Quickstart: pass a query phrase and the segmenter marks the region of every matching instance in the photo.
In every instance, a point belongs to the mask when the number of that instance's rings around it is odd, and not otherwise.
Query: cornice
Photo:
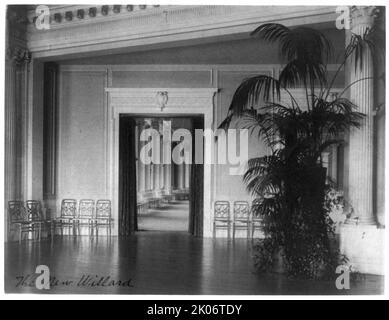
[[[67,21],[64,17],[60,22],[51,24],[49,30],[37,30],[33,24],[28,25],[28,39],[29,49],[38,57],[47,57],[60,55],[86,53],[119,50],[133,46],[160,44],[166,42],[194,39],[205,39],[215,37],[230,36],[248,34],[260,23],[273,22],[280,22],[289,26],[294,25],[335,21],[336,15],[335,7],[313,6],[308,7],[304,6],[277,7],[273,6],[219,6],[215,5],[193,6],[164,6],[127,12],[114,13],[110,7],[106,16],[99,14],[99,6],[95,18],[78,19],[74,13],[81,7],[87,10],[90,6],[75,6],[54,8],[50,15],[63,12],[72,11],[72,21]]]

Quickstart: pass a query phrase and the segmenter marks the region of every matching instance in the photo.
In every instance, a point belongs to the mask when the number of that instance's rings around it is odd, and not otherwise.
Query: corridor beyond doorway
[[[165,204],[158,208],[150,208],[146,214],[138,214],[138,231],[178,231],[187,232],[188,230],[189,216],[188,218],[189,206],[189,200],[184,200],[182,201],[176,201],[169,203]]]
[[[203,197],[202,164],[193,165],[187,156],[188,152],[193,153],[194,144],[194,129],[203,129],[203,116],[182,117],[171,115],[168,117],[134,117],[136,125],[135,135],[136,169],[137,231],[163,231],[186,232],[198,236],[202,235],[202,203]],[[146,162],[144,157],[149,157]],[[190,144],[188,144],[188,135]]]

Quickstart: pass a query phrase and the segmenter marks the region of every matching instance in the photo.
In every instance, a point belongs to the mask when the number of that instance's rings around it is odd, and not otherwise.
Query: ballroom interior
[[[370,77],[368,84],[349,91],[349,95],[370,119],[357,133],[351,132],[345,137],[347,144],[323,151],[328,176],[342,192],[350,205],[335,217],[340,251],[348,256],[354,267],[368,277],[348,292],[340,292],[329,283],[297,282],[278,275],[268,278],[255,275],[251,260],[253,239],[263,237],[260,229],[217,229],[214,222],[216,202],[223,201],[233,210],[236,202],[246,202],[250,211],[253,199],[247,191],[240,175],[230,175],[231,164],[145,164],[139,161],[141,148],[147,143],[139,138],[142,129],[153,128],[162,138],[164,129],[217,129],[227,114],[233,94],[243,79],[260,74],[278,76],[282,63],[278,57],[277,47],[250,37],[250,32],[262,23],[277,22],[289,27],[304,26],[316,28],[325,34],[334,46],[335,55],[327,70],[333,75],[339,67],[335,57],[343,53],[350,30],[337,28],[335,22],[339,14],[334,6],[282,6],[150,5],[48,5],[41,15],[48,15],[49,28],[37,28],[38,14],[34,5],[8,6],[6,38],[5,85],[5,175],[4,211],[6,292],[40,292],[31,285],[14,285],[17,276],[34,273],[35,265],[46,264],[60,277],[76,281],[79,274],[110,274],[118,279],[134,278],[134,288],[98,288],[59,286],[53,288],[53,293],[200,294],[378,294],[383,292],[385,213],[385,92],[384,61],[373,64],[371,55],[366,55],[366,68],[360,71],[359,78]],[[349,6],[353,33],[374,26],[385,30],[385,8]],[[13,228],[10,213],[17,205],[27,210],[38,207],[45,222],[40,223],[37,237],[35,227]],[[351,67],[347,65],[342,68],[334,89],[335,95],[351,83]],[[265,144],[249,136],[249,158],[268,154]],[[204,149],[203,158],[211,157],[212,150]],[[298,98],[305,95],[297,88],[293,91]],[[72,213],[77,221],[76,226],[69,217]],[[173,149],[177,141],[170,144]]]

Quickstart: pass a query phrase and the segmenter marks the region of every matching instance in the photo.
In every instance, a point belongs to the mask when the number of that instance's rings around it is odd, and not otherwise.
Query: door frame
[[[214,105],[214,98],[217,88],[113,88],[109,87],[104,90],[108,93],[108,105],[109,119],[107,128],[109,157],[109,192],[112,203],[112,207],[113,217],[115,222],[114,227],[113,234],[118,236],[119,198],[119,118],[120,114],[125,114],[131,116],[143,115],[158,116],[179,116],[186,115],[190,116],[201,115],[204,117],[204,129],[213,129]],[[204,214],[203,223],[203,237],[212,237],[212,222],[213,176],[213,165],[204,163],[204,169],[203,210]],[[204,159],[213,159],[213,148],[204,148]],[[162,108],[158,101],[157,96],[161,93],[167,96],[167,101]]]

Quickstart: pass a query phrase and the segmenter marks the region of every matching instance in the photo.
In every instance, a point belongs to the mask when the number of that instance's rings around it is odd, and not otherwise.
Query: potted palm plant
[[[258,134],[271,150],[269,155],[249,160],[247,170],[243,177],[247,188],[257,200],[253,210],[256,215],[263,217],[266,237],[256,245],[256,262],[259,270],[268,270],[274,266],[275,257],[281,253],[284,269],[288,275],[309,278],[317,278],[333,272],[334,268],[339,262],[339,254],[331,242],[333,227],[325,202],[326,172],[322,160],[322,154],[328,147],[343,143],[342,135],[351,128],[358,128],[364,115],[356,111],[358,107],[344,95],[348,87],[336,95],[332,94],[335,81],[348,61],[353,62],[355,68],[361,67],[361,58],[366,47],[373,51],[372,30],[367,30],[363,36],[352,35],[335,75],[329,80],[327,69],[328,62],[332,52],[331,44],[324,34],[318,30],[302,27],[291,29],[279,24],[272,23],[259,26],[251,35],[272,43],[278,43],[281,58],[285,63],[278,78],[267,75],[258,75],[245,80],[238,87],[234,95],[226,118],[221,125],[222,129],[229,127],[232,119],[237,118],[240,125]],[[300,96],[296,98],[296,92],[300,92]]]

